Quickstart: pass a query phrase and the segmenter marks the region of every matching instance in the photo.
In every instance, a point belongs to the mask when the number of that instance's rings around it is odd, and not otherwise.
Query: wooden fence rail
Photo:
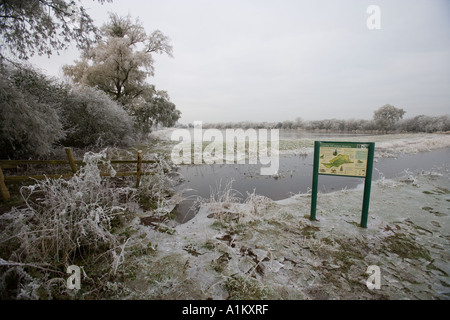
[[[6,201],[10,199],[10,194],[5,182],[21,181],[23,180],[34,179],[39,180],[49,178],[61,178],[68,179],[78,172],[78,166],[86,165],[83,161],[74,159],[71,148],[65,148],[68,160],[0,160],[0,191],[3,198]],[[71,174],[60,174],[38,175],[10,176],[5,176],[2,169],[8,169],[15,168],[20,165],[70,165],[72,172]],[[137,160],[111,160],[110,164],[137,164],[136,171],[124,172],[116,172],[115,177],[130,176],[136,175],[136,187],[139,187],[141,176],[154,174],[154,172],[142,172],[142,163],[155,163],[155,160],[142,160],[142,152],[140,149],[137,154]],[[105,177],[110,176],[110,173],[100,173],[101,176]]]

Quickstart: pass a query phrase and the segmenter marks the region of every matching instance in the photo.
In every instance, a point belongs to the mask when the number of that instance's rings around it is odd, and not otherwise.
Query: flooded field
[[[313,155],[310,153],[305,155],[280,155],[280,174],[276,177],[259,175],[261,165],[231,165],[225,164],[180,166],[178,171],[185,180],[176,189],[192,189],[186,194],[197,195],[204,198],[209,198],[211,192],[233,180],[232,186],[238,197],[246,198],[248,193],[254,193],[271,198],[273,200],[280,200],[299,193],[307,193],[312,184]],[[382,178],[394,178],[405,174],[406,170],[413,172],[423,170],[429,171],[449,164],[450,154],[450,148],[437,150],[415,154],[403,154],[395,158],[385,158],[377,159],[374,165],[373,181]],[[319,180],[319,192],[330,192],[338,190],[355,188],[365,180],[357,178],[321,176]]]
[[[137,275],[137,280],[131,284],[140,298],[158,298],[165,297],[210,299],[450,299],[450,189],[449,136],[441,135],[378,137],[377,152],[367,228],[359,227],[363,190],[357,187],[361,179],[320,176],[321,190],[318,196],[317,221],[309,221],[311,198],[308,189],[311,183],[312,161],[311,148],[306,141],[306,149],[282,152],[279,178],[257,176],[258,170],[244,165],[180,166],[179,170],[186,178],[181,187],[198,188],[193,194],[202,194],[209,200],[203,202],[195,213],[177,219],[178,223],[169,234],[143,228],[153,243],[158,243],[159,254],[138,262],[140,270],[152,270],[150,275]],[[379,267],[381,283],[379,289],[370,289],[367,284],[369,276],[367,269],[372,266]],[[158,284],[145,285],[155,274],[159,277]],[[240,191],[230,192],[228,179],[234,179],[233,188]],[[181,209],[190,209],[187,201]],[[242,195],[246,200],[234,201]],[[222,190],[213,190],[218,183]],[[209,197],[210,191],[217,196]]]
[[[238,201],[244,201],[249,195],[254,193],[275,200],[280,200],[288,198],[296,194],[305,194],[309,192],[312,185],[313,157],[313,140],[364,141],[376,141],[373,181],[381,179],[392,179],[410,173],[417,173],[423,171],[435,171],[450,166],[450,139],[448,135],[370,135],[309,133],[281,130],[280,135],[280,146],[279,169],[276,176],[264,176],[259,174],[261,165],[240,164],[182,165],[178,167],[178,172],[183,181],[176,186],[176,191],[183,191],[183,195],[186,199],[177,207],[178,221],[183,222],[187,221],[195,215],[196,209],[190,207],[199,199],[208,199],[225,188],[232,188],[233,198]],[[353,189],[363,184],[364,179],[345,177],[319,176],[319,192],[326,193],[347,189]]]

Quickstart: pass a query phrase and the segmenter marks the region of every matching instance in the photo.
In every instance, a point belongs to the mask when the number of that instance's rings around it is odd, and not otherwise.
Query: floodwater
[[[267,197],[275,201],[285,199],[295,194],[306,194],[312,186],[313,152],[299,152],[295,154],[280,154],[278,177],[260,175],[261,164],[245,164],[181,165],[177,171],[184,180],[175,187],[176,191],[184,190],[183,195],[186,199],[176,207],[178,222],[185,222],[194,216],[196,211],[191,205],[199,198],[209,199],[212,194],[216,194],[224,190],[227,185],[232,182],[233,197],[238,200],[245,200],[249,194],[254,193]],[[448,167],[450,156],[450,147],[411,154],[398,153],[395,158],[375,158],[372,180],[385,179],[391,179],[411,173],[439,170],[439,168]],[[326,193],[346,189],[352,189],[364,184],[364,178],[319,175],[318,191],[322,193]],[[338,138],[350,138],[365,139],[364,135],[313,133],[284,130],[280,130],[280,139],[289,140],[303,140]],[[396,151],[395,145],[392,152]]]
[[[178,172],[185,180],[175,188],[178,190],[186,190],[183,194],[187,199],[180,203],[176,209],[178,222],[186,222],[196,214],[196,208],[192,206],[198,198],[208,199],[213,194],[224,190],[227,184],[232,181],[233,196],[243,201],[248,195],[254,192],[259,195],[265,196],[275,201],[287,198],[294,194],[307,193],[312,186],[313,155],[280,155],[279,178],[259,175],[261,165],[239,164],[187,165],[179,167]],[[375,160],[372,180],[375,181],[381,178],[388,179],[404,176],[409,172],[414,173],[422,171],[432,171],[449,165],[450,153],[450,147],[416,154],[402,154],[395,158],[383,158]],[[346,189],[353,189],[364,183],[364,178],[319,175],[318,191],[323,193]]]
[[[222,190],[229,181],[233,181],[232,188],[236,191],[235,195],[244,199],[248,193],[255,193],[276,200],[284,199],[294,194],[305,193],[312,187],[313,154],[306,155],[280,155],[279,177],[275,178],[271,176],[261,176],[259,173],[261,165],[239,164],[187,165],[179,167],[178,172],[184,177],[185,181],[177,186],[177,190],[194,189],[187,193],[205,198],[209,198],[212,191]],[[400,155],[396,158],[380,158],[374,164],[373,181],[382,177],[388,179],[394,178],[405,175],[406,171],[414,172],[418,170],[429,171],[449,164],[450,154],[450,148],[415,154]],[[319,192],[330,192],[338,190],[355,188],[364,182],[364,178],[325,176],[319,175]]]

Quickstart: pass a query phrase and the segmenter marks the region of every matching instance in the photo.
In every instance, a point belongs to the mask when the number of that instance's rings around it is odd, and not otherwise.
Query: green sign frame
[[[318,191],[318,175],[341,176],[352,177],[365,179],[364,186],[364,190],[361,220],[360,226],[367,229],[367,225],[371,188],[375,142],[354,142],[314,141],[314,157],[310,220],[316,220],[317,195]]]

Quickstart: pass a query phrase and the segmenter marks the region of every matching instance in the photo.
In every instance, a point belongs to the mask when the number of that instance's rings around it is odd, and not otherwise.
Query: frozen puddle
[[[253,196],[245,203],[219,202],[209,205],[203,205],[195,217],[186,223],[176,226],[173,233],[160,232],[145,226],[139,226],[153,244],[158,244],[157,253],[138,259],[136,281],[128,283],[137,293],[131,298],[156,299],[382,299],[450,299],[450,293],[450,189],[449,170],[448,166],[433,172],[410,173],[391,180],[381,179],[373,183],[367,230],[358,227],[361,213],[362,190],[357,189],[318,194],[317,221],[309,221],[310,199],[309,195],[299,195],[280,201],[274,201],[261,196]],[[366,272],[369,265],[379,266],[381,274],[381,288],[369,290],[365,283],[369,276]]]

